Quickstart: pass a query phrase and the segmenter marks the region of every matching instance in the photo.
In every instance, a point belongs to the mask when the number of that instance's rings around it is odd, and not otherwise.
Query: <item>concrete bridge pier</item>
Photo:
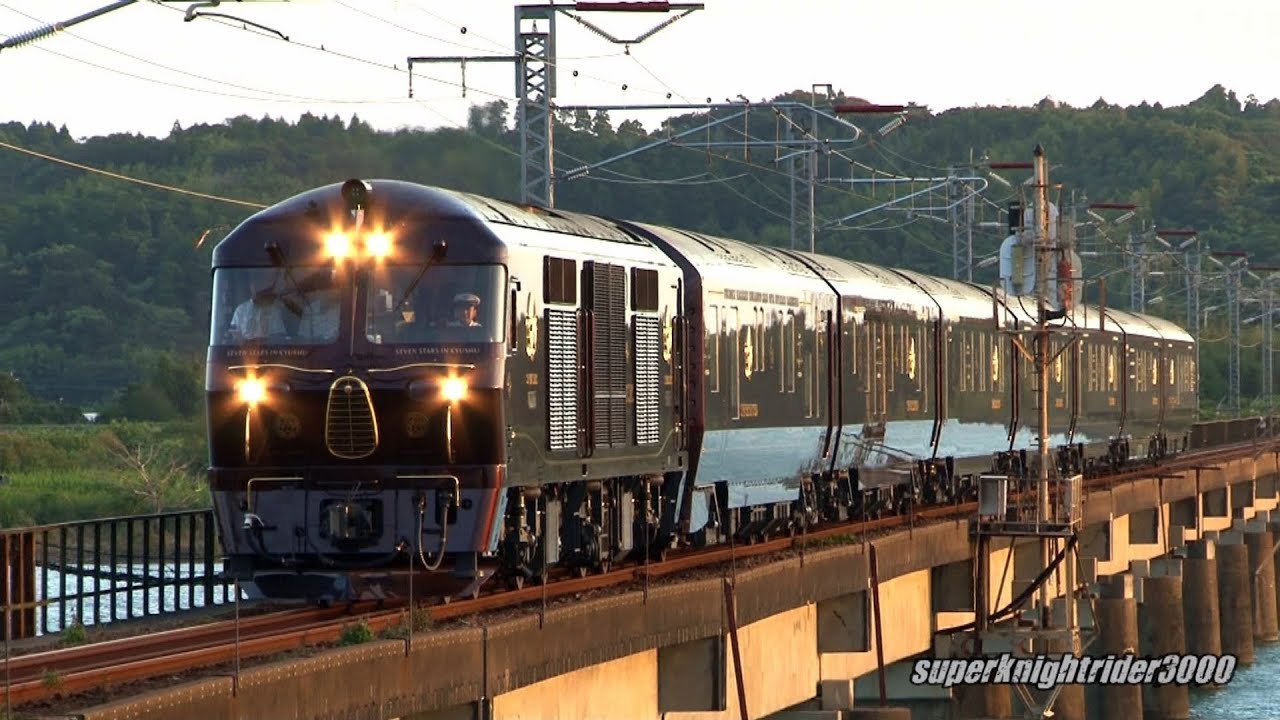
[[[1274,537],[1265,520],[1254,519],[1244,524],[1244,535],[1248,552],[1248,564],[1254,623],[1253,632],[1255,641],[1272,642],[1280,638],[1280,629],[1277,625],[1276,580],[1274,561],[1272,555]]]
[[[1184,618],[1187,652],[1193,654],[1222,654],[1216,545],[1212,539],[1199,539],[1187,544],[1185,557],[1182,561]]]
[[[1275,576],[1277,588],[1277,609],[1278,625],[1280,625],[1280,553],[1273,552],[1274,546],[1268,550],[1271,554],[1273,562],[1273,572]],[[1271,532],[1274,540],[1280,540],[1280,512],[1272,511],[1268,516],[1267,527]]]
[[[1180,561],[1175,559],[1158,559],[1150,562],[1150,577],[1140,578],[1141,592],[1138,614],[1140,653],[1145,656],[1158,657],[1173,653],[1182,654],[1186,651],[1182,589],[1183,583]],[[1143,685],[1144,705],[1149,715],[1168,720],[1180,720],[1190,717],[1188,686],[1170,683],[1162,686]]]
[[[1206,531],[1205,536],[1216,541],[1220,625],[1222,652],[1235,655],[1241,665],[1251,665],[1254,661],[1253,619],[1248,548],[1241,533],[1235,532],[1212,533]]]
[[[1100,587],[1100,597],[1095,601],[1096,625],[1099,635],[1094,656],[1137,654],[1139,649],[1138,618],[1133,576],[1126,574],[1112,577]],[[1094,686],[1090,705],[1094,708],[1090,716],[1108,720],[1135,720],[1142,717],[1143,707],[1142,686],[1116,684]]]
[[[1012,703],[1012,688],[1008,685],[968,685],[955,688],[957,717],[965,720],[1014,718]]]

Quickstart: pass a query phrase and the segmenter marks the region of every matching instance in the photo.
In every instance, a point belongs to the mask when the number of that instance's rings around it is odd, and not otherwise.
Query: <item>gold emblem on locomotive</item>
[[[526,336],[525,350],[528,357],[531,361],[535,359],[537,347],[538,329],[537,308],[531,292],[528,299],[524,324]]]

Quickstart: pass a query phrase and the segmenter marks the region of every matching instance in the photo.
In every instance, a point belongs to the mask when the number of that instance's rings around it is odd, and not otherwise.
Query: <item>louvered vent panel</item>
[[[378,444],[378,435],[374,411],[368,389],[358,378],[344,377],[335,381],[331,387],[326,420],[326,443],[330,453],[339,458],[352,459],[365,457],[373,453]]]
[[[659,359],[660,351],[660,322],[658,318],[637,315],[635,319],[635,423],[636,445],[658,443],[660,434],[659,421],[660,373]]]
[[[627,444],[626,407],[626,329],[626,308],[625,269],[619,266],[594,262],[592,269],[593,342],[592,355],[593,431],[596,448],[620,446]]]
[[[547,369],[549,425],[548,429],[549,447],[552,451],[577,447],[578,405],[578,363],[577,320],[575,312],[562,310],[548,309],[546,313],[546,325],[548,334]]]

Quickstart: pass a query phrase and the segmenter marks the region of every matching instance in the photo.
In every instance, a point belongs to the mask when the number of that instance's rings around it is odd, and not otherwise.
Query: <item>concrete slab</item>
[[[492,720],[579,720],[583,718],[616,717],[620,709],[625,708],[625,716],[637,718],[658,718],[657,685],[657,650],[650,650],[567,673],[494,697]]]

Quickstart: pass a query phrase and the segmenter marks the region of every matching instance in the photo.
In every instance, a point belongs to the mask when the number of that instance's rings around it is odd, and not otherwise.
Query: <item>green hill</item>
[[[135,184],[0,148],[0,315],[0,386],[0,421],[64,420],[89,407],[139,419],[165,419],[197,412],[209,300],[209,254],[214,243],[255,208]],[[1075,191],[1097,201],[1138,203],[1139,217],[1102,235],[1086,226],[1080,236],[1111,256],[1087,260],[1091,276],[1117,265],[1125,236],[1146,227],[1195,227],[1211,248],[1248,250],[1257,262],[1280,264],[1280,102],[1241,101],[1221,86],[1183,107],[1061,107],[1047,100],[1033,108],[977,108],[911,115],[905,125],[884,138],[874,131],[884,118],[854,118],[868,132],[819,159],[816,213],[821,225],[928,187],[927,180],[895,182],[893,177],[941,177],[983,160],[1028,161],[1037,142],[1046,148],[1065,206]],[[518,200],[518,139],[504,104],[474,107],[468,130],[376,132],[359,120],[305,116],[297,123],[242,117],[219,124],[175,129],[164,139],[119,134],[79,141],[49,124],[0,124],[0,141],[72,162],[186,190],[267,205],[315,185],[356,177],[394,177]],[[668,224],[774,245],[790,245],[790,178],[773,147],[736,145],[746,138],[771,141],[786,132],[787,121],[765,106],[743,117],[557,185],[557,207]],[[816,235],[819,251],[951,275],[952,225],[930,220],[939,197],[923,195],[894,209],[865,214],[840,229],[827,226]],[[614,126],[605,113],[559,117],[555,144],[559,171],[598,161],[695,127],[703,118],[680,117],[649,133],[633,121]],[[992,182],[976,206],[975,222],[1004,222],[1000,211],[1018,192]],[[1168,302],[1153,308],[1181,321],[1180,276],[1153,276],[1148,295],[1167,294]],[[1221,397],[1224,344],[1206,345],[1204,383],[1208,398]],[[975,233],[975,256],[991,255],[1006,233],[995,226]],[[811,126],[800,112],[796,123],[825,140],[851,137],[833,122]],[[1258,349],[1245,350],[1244,395],[1256,393]],[[1110,279],[1109,298],[1126,298],[1127,274]],[[994,267],[975,271],[974,281],[994,281]],[[1016,186],[1028,173],[1004,173]],[[691,146],[710,140],[724,143],[712,149]],[[780,97],[807,101],[809,92]]]

